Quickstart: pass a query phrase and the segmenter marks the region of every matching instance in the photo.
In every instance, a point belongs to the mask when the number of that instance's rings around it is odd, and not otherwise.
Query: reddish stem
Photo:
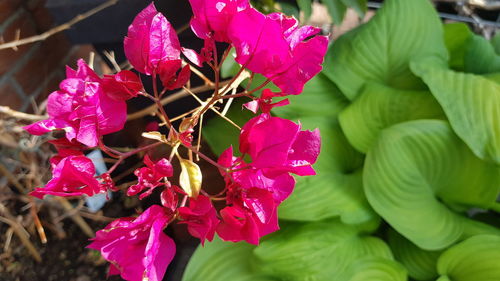
[[[138,148],[128,152],[124,153],[121,154],[117,162],[115,162],[113,166],[109,169],[107,173],[110,174],[127,158],[135,154],[148,149],[153,148],[163,143],[161,142],[158,142],[151,144],[141,147]]]

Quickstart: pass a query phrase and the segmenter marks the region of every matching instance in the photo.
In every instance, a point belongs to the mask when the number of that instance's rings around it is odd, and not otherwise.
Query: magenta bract
[[[141,199],[148,196],[152,193],[155,188],[163,184],[161,180],[165,177],[171,177],[173,174],[173,168],[171,164],[167,159],[163,158],[156,162],[151,161],[147,154],[144,158],[144,162],[147,166],[135,170],[134,174],[138,177],[138,183],[129,187],[127,194],[129,196],[135,195],[145,190],[139,197]]]
[[[141,281],[145,280],[154,281],[161,281],[169,264],[175,255],[176,249],[174,241],[162,232],[167,225],[169,218],[163,208],[157,205],[153,205],[135,219],[131,217],[118,219],[112,222],[102,230],[98,231],[92,242],[88,247],[92,249],[99,250],[104,258],[112,264],[110,270],[109,275],[120,274],[122,278],[131,281]]]
[[[178,223],[184,223],[188,225],[188,230],[191,235],[195,237],[199,238],[203,246],[205,240],[212,241],[215,233],[216,228],[219,222],[216,211],[208,197],[200,195],[195,199],[191,198],[189,203],[189,207],[182,207],[178,209],[179,213],[182,220]]]
[[[113,75],[105,75],[102,81],[103,87],[104,92],[109,96],[115,100],[124,101],[137,96],[139,92],[143,90],[143,86],[141,81],[139,77],[133,72],[128,70],[123,70]]]
[[[84,156],[77,156],[71,155],[60,160],[55,166],[53,170],[53,178],[48,182],[44,188],[38,188],[30,193],[30,195],[37,197],[41,199],[47,194],[66,197],[67,196],[77,196],[85,194],[91,196],[100,192],[100,186],[98,181],[94,178],[95,168],[91,160]]]

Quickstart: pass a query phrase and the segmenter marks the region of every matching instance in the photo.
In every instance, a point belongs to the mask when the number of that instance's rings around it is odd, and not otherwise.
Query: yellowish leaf
[[[191,197],[197,197],[200,191],[202,182],[202,174],[200,169],[198,165],[190,160],[184,159],[180,159],[181,169],[180,177],[179,182],[183,190]]]
[[[164,135],[157,131],[152,131],[148,132],[144,132],[142,133],[142,137],[159,141],[166,143],[167,141],[165,135]]]

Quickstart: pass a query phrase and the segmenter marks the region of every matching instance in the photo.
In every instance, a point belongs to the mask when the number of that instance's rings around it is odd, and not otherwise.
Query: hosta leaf
[[[404,267],[398,263],[392,260],[384,258],[376,257],[371,257],[367,258],[361,258],[353,262],[348,268],[347,272],[343,278],[338,280],[353,281],[407,281],[407,276],[406,271]]]
[[[472,36],[473,34],[465,23],[451,23],[444,25],[444,36],[445,44],[448,50],[450,56],[449,63],[450,68],[457,70],[464,70],[464,58],[466,51],[468,41]]]
[[[436,265],[438,259],[442,251],[427,251],[420,248],[415,245],[395,231],[391,229],[388,235],[388,243],[394,255],[396,260],[400,262],[408,271],[408,275],[417,280],[433,280],[438,277]]]
[[[351,224],[357,224],[378,218],[369,205],[363,193],[361,168],[363,161],[363,156],[352,148],[347,141],[335,121],[326,122],[316,118],[304,118],[300,120],[306,129],[320,128],[322,139],[322,146],[320,155],[314,167],[318,175],[307,177],[296,177],[297,183],[294,191],[290,197],[281,204],[278,214],[280,218],[294,220],[321,220],[329,217],[340,216],[343,222]]]
[[[334,24],[339,25],[341,24],[344,18],[347,8],[342,2],[341,0],[322,0],[322,2],[326,7],[332,19]]]
[[[416,74],[422,77],[429,87],[433,94],[441,105],[454,130],[467,144],[478,157],[500,164],[500,84],[493,81],[477,75],[455,72],[444,68],[435,62],[430,60],[412,63],[412,68]]]
[[[494,47],[488,40],[483,37],[477,35],[473,35],[469,40],[466,49],[464,60],[464,65],[465,71],[477,74],[482,74],[496,72],[500,72],[500,56],[495,51]]]
[[[398,124],[384,130],[367,154],[364,167],[363,184],[367,198],[372,207],[396,230],[419,247],[430,250],[442,249],[460,239],[464,234],[467,219],[453,212],[443,202],[448,202],[458,205],[488,207],[494,205],[500,186],[500,168],[478,159],[453,132],[446,121],[430,120],[418,120]],[[489,231],[490,227],[478,231]]]
[[[368,83],[364,88],[360,96],[354,102],[341,112],[339,119],[342,129],[350,143],[359,151],[366,153],[372,144],[376,139],[381,130],[394,124],[410,120],[429,118],[443,118],[444,114],[434,97],[427,91],[408,91],[395,89],[376,83]]]
[[[452,247],[444,252],[440,257],[438,261],[438,272],[443,276],[438,280],[463,281],[495,281],[500,280],[500,236],[490,235],[479,235],[470,238]]]
[[[281,231],[274,234],[260,244],[254,251],[257,260],[256,269],[260,272],[275,276],[285,280],[344,280],[339,278],[343,276],[350,265],[360,258],[365,257],[380,257],[392,259],[392,255],[388,247],[381,239],[361,234],[359,229],[345,225],[336,220],[302,224],[295,224],[289,227],[284,227]]]
[[[216,237],[211,243],[205,243],[204,247],[200,246],[196,249],[187,266],[183,276],[182,281],[268,281],[276,280],[251,271],[251,266],[249,262],[252,257],[252,252],[255,246],[242,242],[238,243],[224,242]]]
[[[346,97],[351,100],[355,98],[366,81],[374,81],[391,86],[395,88],[408,89],[423,88],[422,82],[412,74],[409,68],[409,61],[414,58],[426,55],[433,55],[438,56],[446,60],[448,55],[443,42],[442,24],[429,0],[415,0],[409,1],[389,0],[384,2],[383,6],[369,22],[343,35],[333,45],[325,60],[324,73],[337,84]]]
[[[342,94],[335,84],[323,74],[319,73],[306,84],[303,91],[300,95],[288,96],[290,104],[286,106],[274,108],[272,112],[279,117],[291,119],[299,119],[310,116],[330,118],[335,118],[342,109],[346,107],[349,102]]]

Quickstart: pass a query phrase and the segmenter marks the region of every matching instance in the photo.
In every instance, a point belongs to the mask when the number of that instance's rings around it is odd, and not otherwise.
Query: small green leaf
[[[392,255],[388,247],[381,239],[363,234],[355,227],[345,225],[336,220],[305,224],[294,224],[281,230],[263,241],[254,251],[257,260],[256,269],[260,272],[286,280],[344,280],[339,278],[345,274],[349,266],[359,259],[365,257],[381,257],[392,260]]]
[[[412,63],[412,70],[424,80],[442,107],[452,126],[455,131],[467,144],[478,157],[490,161],[500,164],[500,119],[499,115],[500,103],[500,84],[481,76],[456,72],[447,69],[437,61],[430,59]]]
[[[496,72],[500,72],[500,56],[496,53],[493,45],[487,40],[483,37],[477,35],[473,35],[469,40],[467,46],[464,59],[464,66],[466,72],[477,74],[483,74]]]
[[[299,8],[304,14],[304,20],[306,20],[307,21],[310,17],[312,13],[312,1],[310,0],[297,0],[297,5],[298,3]]]
[[[366,153],[378,136],[381,130],[394,124],[410,120],[430,118],[445,118],[443,112],[435,98],[427,91],[409,91],[399,90],[376,83],[369,83],[364,87],[361,96],[339,114],[339,120],[343,130],[350,143],[359,151]]]
[[[469,40],[473,34],[465,23],[451,23],[444,25],[444,36],[445,44],[447,48],[450,55],[449,65],[451,69],[460,70],[464,70],[464,58],[467,46]]]
[[[421,248],[429,250],[438,250],[446,247],[472,233],[472,227],[468,224],[470,220],[450,210],[447,205],[475,206],[488,207],[494,205],[500,188],[500,168],[477,158],[453,132],[445,121],[431,120],[418,120],[398,124],[384,130],[367,154],[364,168],[363,185],[369,203],[394,229]],[[474,232],[486,233],[496,232],[495,227],[473,227]]]
[[[429,55],[434,55],[447,60],[447,53],[443,39],[442,23],[429,0],[414,0],[410,1],[386,0],[383,6],[369,22],[341,36],[332,46],[325,59],[324,72],[340,89],[348,99],[353,100],[357,97],[363,85],[368,81],[373,81],[400,89],[424,89],[424,84],[409,70],[409,61],[413,58]]]
[[[289,16],[293,16],[297,18],[301,17],[300,16],[300,13],[298,9],[293,3],[283,2],[278,2],[278,4],[280,7],[281,12]]]
[[[363,18],[365,13],[367,9],[367,0],[341,0],[344,5],[350,8],[354,9],[360,18]]]
[[[187,159],[180,159],[181,169],[180,177],[179,179],[179,183],[183,190],[187,193],[189,197],[197,197],[200,191],[202,183],[202,174],[199,166],[195,163]]]
[[[221,78],[226,79],[232,77],[237,74],[241,67],[235,60],[235,56],[236,56],[234,47],[232,48],[226,58],[223,62],[221,66],[220,73]]]
[[[341,0],[322,0],[322,2],[326,7],[332,19],[334,24],[339,25],[341,24],[344,18],[347,8],[343,3]]]
[[[396,260],[400,262],[408,271],[408,275],[417,280],[433,280],[438,277],[436,266],[437,261],[442,252],[443,251],[427,251],[418,247],[392,229],[389,230],[388,237],[388,243],[394,255]]]
[[[496,281],[500,280],[500,236],[492,235],[479,235],[470,238],[452,247],[444,252],[439,258],[437,266],[439,274],[443,277],[438,280],[463,281]]]

